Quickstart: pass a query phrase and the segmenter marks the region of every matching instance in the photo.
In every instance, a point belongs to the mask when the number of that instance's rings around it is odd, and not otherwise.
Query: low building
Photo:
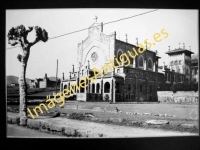
[[[29,84],[30,86],[30,88],[40,88],[55,87],[56,85],[56,81],[53,81],[48,78],[46,73],[45,72],[45,77],[43,78],[36,78],[35,80],[31,80]],[[59,87],[60,83],[60,79],[57,80],[57,84]]]

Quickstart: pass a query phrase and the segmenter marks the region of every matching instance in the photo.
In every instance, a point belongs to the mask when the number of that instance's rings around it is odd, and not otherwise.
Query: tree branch
[[[26,34],[27,34],[33,30],[33,29],[32,25],[31,27],[27,27],[30,29],[26,30]]]
[[[33,42],[30,42],[31,47],[32,46],[38,42],[40,41],[40,40],[37,36]]]
[[[39,28],[41,27],[35,26],[36,37],[34,41],[30,43],[31,46],[35,44],[41,40],[41,41],[46,42],[48,39],[48,34],[45,29],[43,29]]]
[[[21,42],[18,40],[11,40],[11,38],[8,42],[8,44],[12,44],[10,45],[14,46],[16,45]]]

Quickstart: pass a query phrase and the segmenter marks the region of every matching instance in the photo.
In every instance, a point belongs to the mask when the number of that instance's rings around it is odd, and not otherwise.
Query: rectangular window
[[[126,99],[128,99],[128,95],[126,95]]]
[[[142,85],[140,85],[140,92],[142,92]]]
[[[148,87],[150,88],[149,91],[150,92],[152,92],[152,86]]]
[[[130,96],[129,94],[129,98],[130,100]]]

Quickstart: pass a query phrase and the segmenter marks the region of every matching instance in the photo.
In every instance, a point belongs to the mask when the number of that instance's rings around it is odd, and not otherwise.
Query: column
[[[136,66],[135,63],[135,59],[133,59],[133,68],[137,67]]]
[[[113,86],[114,84],[113,89],[113,103],[117,102],[116,101],[116,80],[117,79],[113,78]]]

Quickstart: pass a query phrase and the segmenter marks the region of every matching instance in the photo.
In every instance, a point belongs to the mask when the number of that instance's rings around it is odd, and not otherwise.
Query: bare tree
[[[22,49],[22,55],[19,54],[17,57],[21,64],[21,73],[19,79],[19,83],[20,101],[20,111],[19,109],[20,115],[20,124],[22,118],[26,118],[27,116],[27,86],[25,78],[26,76],[26,71],[27,63],[29,58],[30,52],[30,48],[35,44],[40,41],[46,42],[48,39],[48,34],[45,29],[41,29],[41,28],[37,26],[33,27],[27,27],[30,28],[26,30],[25,26],[21,25],[18,26],[14,28],[13,26],[9,31],[7,36],[8,38],[8,43],[14,46],[18,44],[20,44],[20,45]],[[36,34],[35,40],[31,42],[30,43],[27,39],[28,33],[32,31],[34,27]]]

